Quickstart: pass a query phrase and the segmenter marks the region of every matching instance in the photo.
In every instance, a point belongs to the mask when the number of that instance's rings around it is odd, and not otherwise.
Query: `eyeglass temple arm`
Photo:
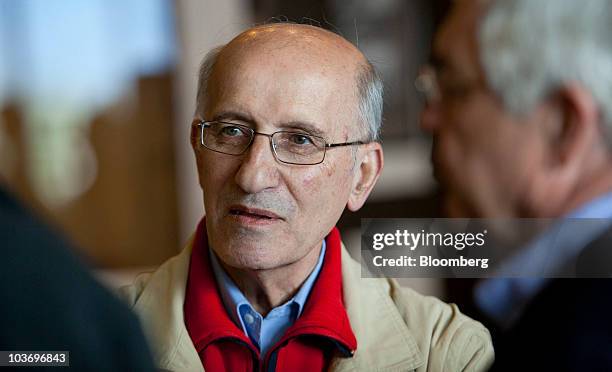
[[[340,143],[326,144],[325,146],[326,148],[330,148],[337,147],[355,145],[362,145],[366,143],[367,142],[359,141],[355,141],[351,142]]]

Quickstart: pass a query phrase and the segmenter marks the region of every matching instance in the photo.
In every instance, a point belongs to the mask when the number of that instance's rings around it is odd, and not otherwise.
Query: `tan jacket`
[[[433,297],[423,296],[410,289],[402,288],[392,279],[362,279],[360,265],[354,261],[343,246],[342,261],[343,295],[348,316],[357,341],[357,350],[352,358],[334,358],[329,369],[337,372],[356,371],[485,371],[493,361],[494,355],[489,332],[484,326],[460,313],[455,304],[448,305]],[[203,367],[184,323],[183,307],[191,250],[191,243],[181,253],[165,262],[154,272],[139,275],[133,284],[121,289],[122,294],[140,317],[155,354],[158,368],[174,371],[203,371]]]

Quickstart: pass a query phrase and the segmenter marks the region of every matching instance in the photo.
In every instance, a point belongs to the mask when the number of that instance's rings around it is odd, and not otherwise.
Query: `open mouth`
[[[229,214],[235,216],[242,216],[250,218],[265,220],[273,220],[281,218],[273,213],[268,211],[248,208],[242,207],[233,207],[229,209]]]
[[[241,216],[245,216],[253,218],[258,218],[269,219],[273,219],[270,217],[258,214],[250,213],[238,210],[230,210],[230,214],[232,215]]]

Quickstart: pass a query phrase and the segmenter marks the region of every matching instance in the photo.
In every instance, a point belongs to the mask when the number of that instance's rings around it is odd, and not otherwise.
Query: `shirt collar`
[[[247,299],[242,292],[222,267],[215,253],[209,248],[209,257],[211,266],[215,277],[218,284],[219,290],[225,309],[237,325],[241,326],[245,333],[247,332],[246,327],[240,315],[240,306],[247,306],[255,311]],[[293,303],[298,307],[297,316],[298,318],[301,314],[323,264],[323,258],[325,257],[326,245],[325,239],[323,240],[322,247],[316,264],[313,270],[301,286],[297,293],[283,305],[279,305],[277,308]]]
[[[602,195],[581,206],[568,214],[566,218],[594,218],[601,219],[612,218],[612,191]]]
[[[302,285],[299,290],[293,298],[292,301],[298,304],[298,318],[302,313],[305,305],[307,301],[308,297],[321,270],[323,264],[323,260],[325,256],[326,248],[326,243],[324,239],[323,241],[321,251],[316,265],[313,271]]]

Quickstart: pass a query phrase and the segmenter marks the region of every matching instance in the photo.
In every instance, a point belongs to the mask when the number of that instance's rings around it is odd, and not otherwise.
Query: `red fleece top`
[[[264,359],[260,363],[259,351],[245,334],[231,319],[225,309],[217,287],[216,280],[209,262],[207,237],[204,219],[198,226],[194,240],[190,264],[184,308],[185,324],[206,371],[297,371],[325,371],[336,351],[349,358],[358,347],[344,307],[342,296],[341,257],[341,239],[338,229],[334,227],[326,238],[326,252],[322,268],[305,305],[302,314],[277,343],[271,347]]]

